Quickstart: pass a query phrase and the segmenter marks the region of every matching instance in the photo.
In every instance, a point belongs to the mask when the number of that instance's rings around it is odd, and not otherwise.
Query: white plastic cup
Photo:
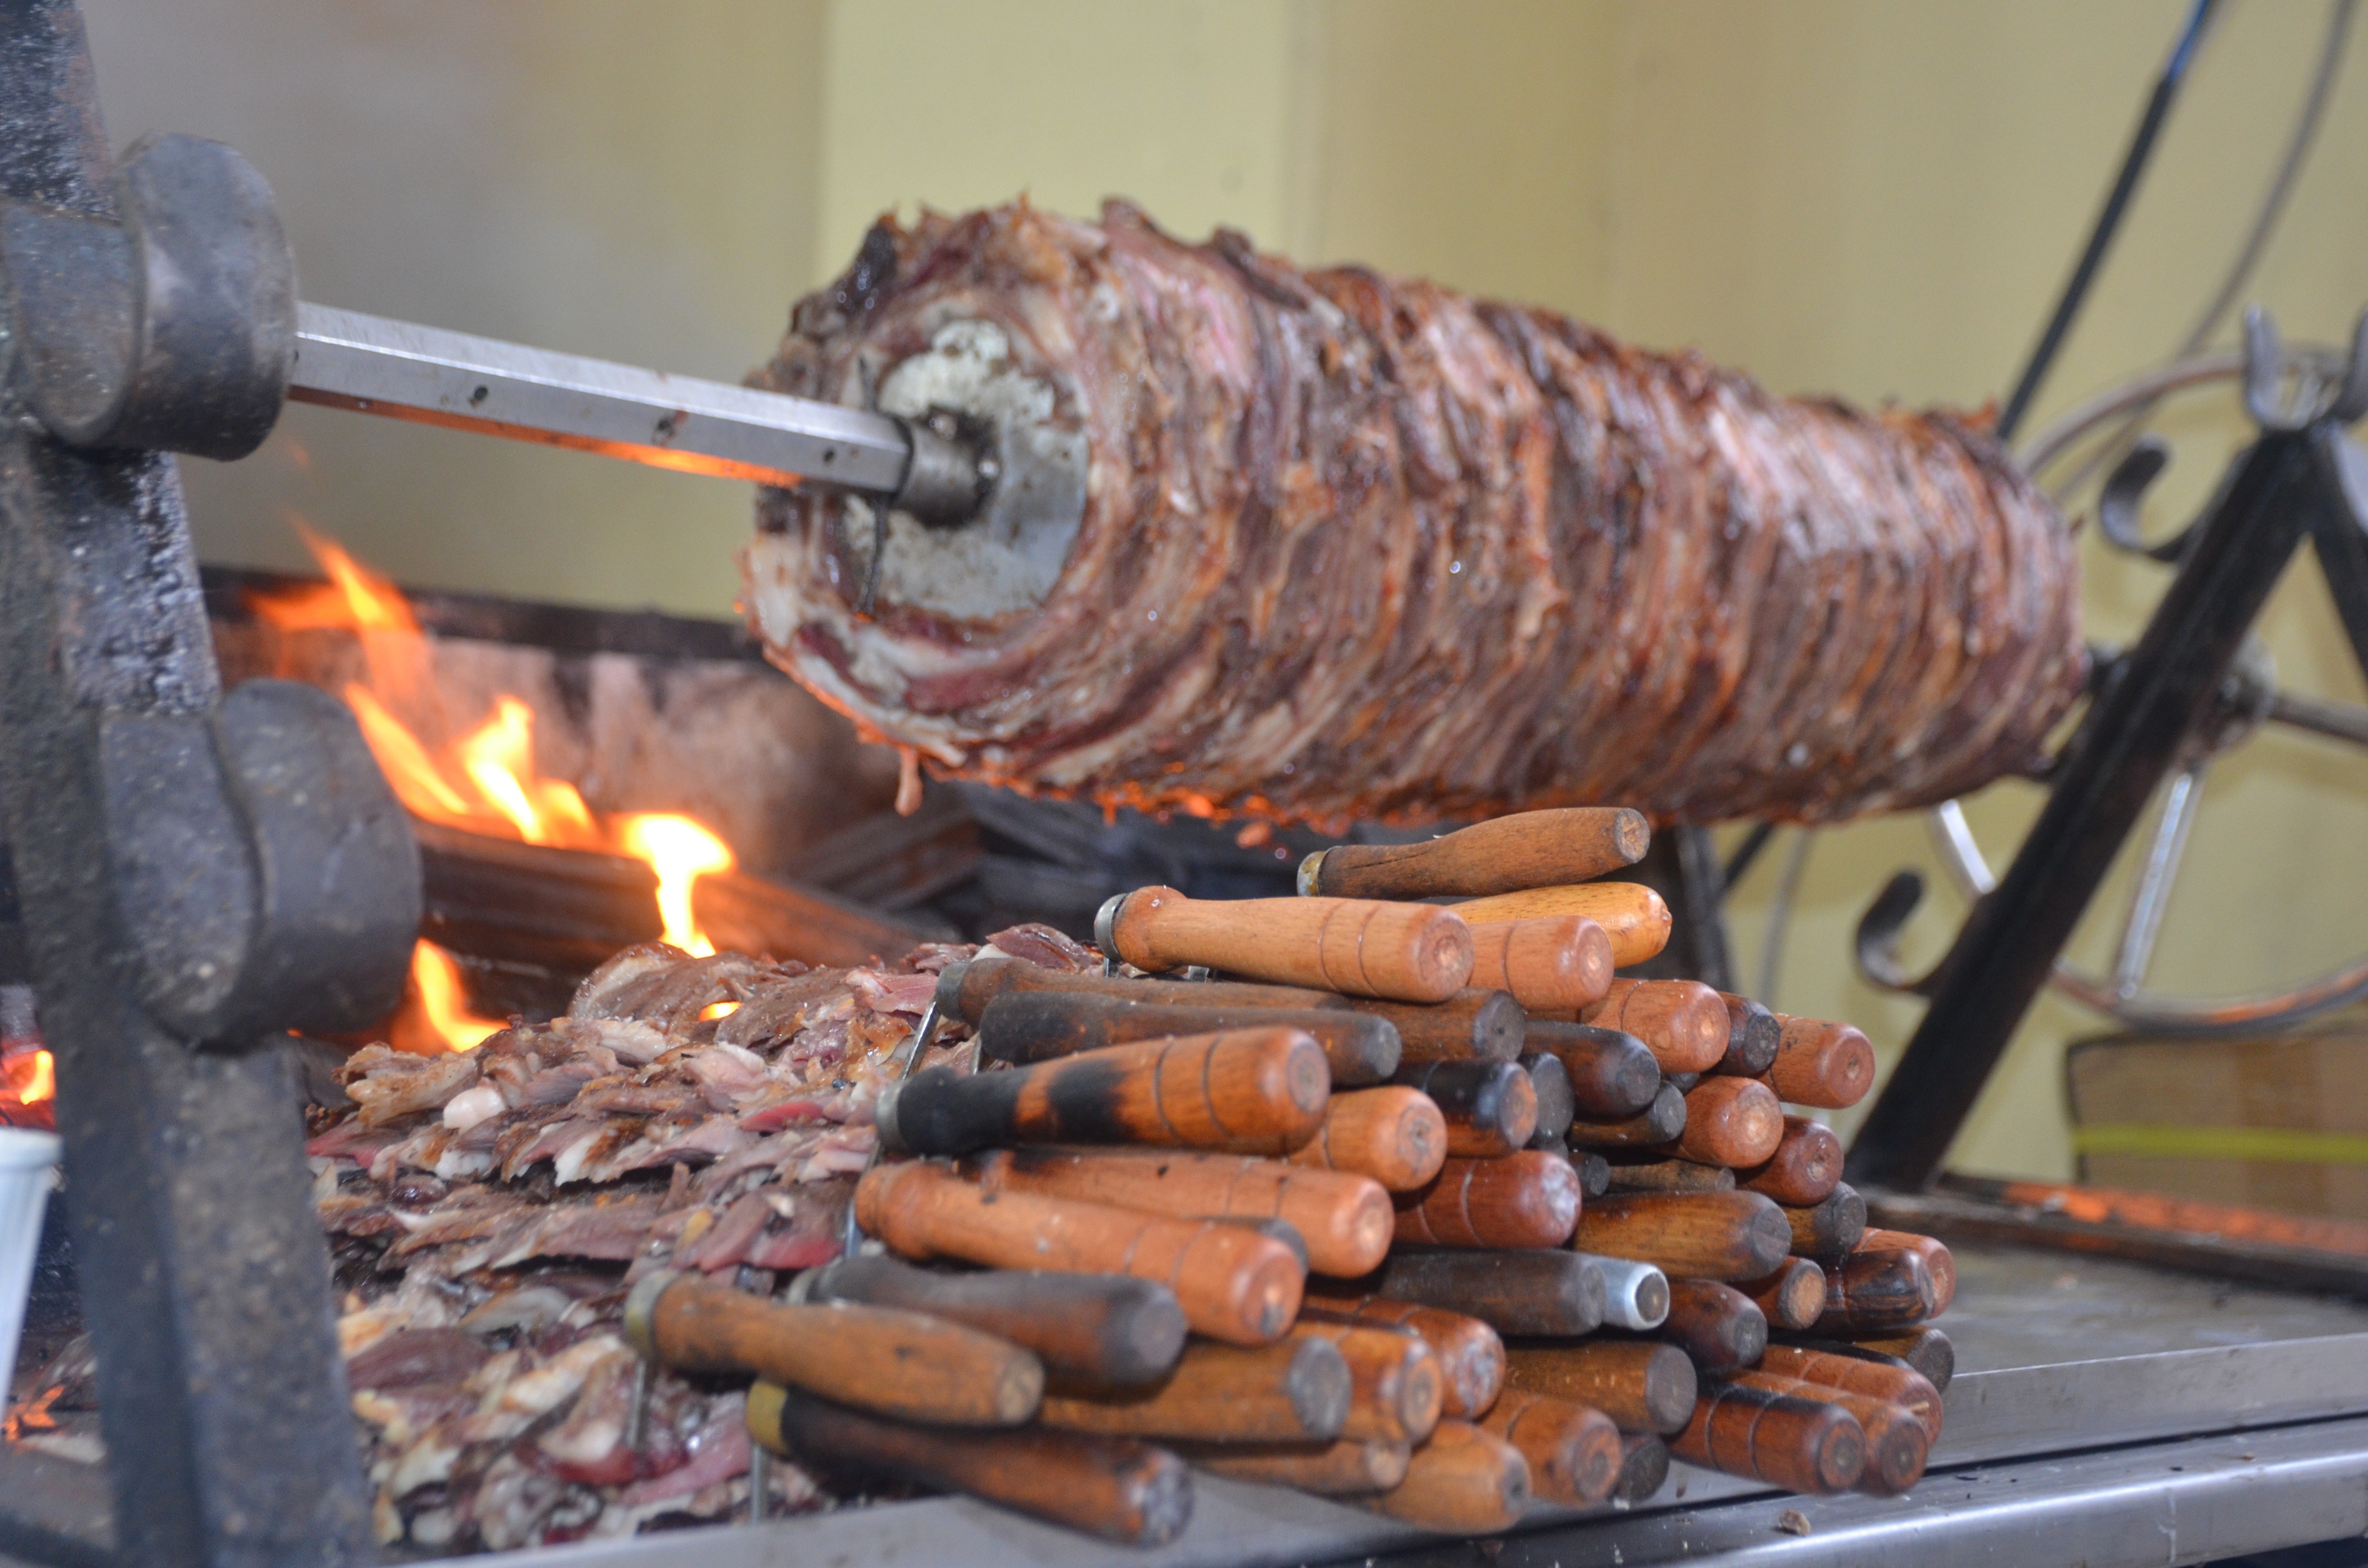
[[[61,1146],[56,1135],[30,1130],[0,1127],[0,1395],[4,1397],[12,1379],[29,1294],[42,1221]]]

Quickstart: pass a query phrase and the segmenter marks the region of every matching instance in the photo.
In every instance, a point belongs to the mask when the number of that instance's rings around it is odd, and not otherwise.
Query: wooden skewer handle
[[[1651,1106],[1663,1080],[1659,1062],[1644,1042],[1622,1030],[1546,1021],[1531,1021],[1524,1033],[1523,1052],[1552,1054],[1562,1062],[1570,1085],[1574,1117],[1597,1121],[1619,1121],[1640,1114]]]
[[[1043,1400],[1040,1423],[1059,1429],[1158,1438],[1328,1441],[1342,1435],[1352,1399],[1351,1371],[1337,1346],[1295,1335],[1271,1345],[1253,1348],[1194,1340],[1171,1373],[1152,1388],[1111,1394],[1073,1391],[1057,1385]]]
[[[1588,1406],[1552,1396],[1514,1390],[1504,1393],[1479,1424],[1517,1449],[1529,1463],[1533,1492],[1540,1498],[1567,1506],[1585,1506],[1606,1501],[1617,1484],[1624,1458],[1617,1426],[1608,1415]]]
[[[1784,1102],[1827,1108],[1845,1108],[1856,1105],[1873,1087],[1876,1059],[1864,1034],[1850,1025],[1780,1016],[1782,1032],[1777,1058],[1762,1077]]]
[[[1097,938],[1105,953],[1139,968],[1156,971],[1198,964],[1280,983],[1318,987],[1355,995],[1433,1003],[1444,1000],[1468,983],[1473,960],[1471,932],[1455,914],[1441,906],[1342,899],[1192,900],[1172,888],[1148,887],[1117,896],[1097,916]]]
[[[1446,1123],[1448,1155],[1484,1159],[1500,1157],[1524,1147],[1536,1131],[1537,1105],[1533,1082],[1517,1062],[1420,1062],[1403,1064],[1393,1079],[1397,1085],[1420,1091],[1437,1105]]]
[[[1780,1207],[1754,1193],[1713,1193],[1610,1195],[1584,1207],[1577,1230],[1577,1245],[1588,1251],[1652,1263],[1674,1278],[1750,1279],[1769,1274],[1790,1253],[1792,1233]]]
[[[1569,1241],[1582,1206],[1577,1178],[1568,1161],[1539,1151],[1524,1150],[1503,1158],[1450,1158],[1433,1182],[1397,1199],[1394,1239],[1406,1244],[1481,1248],[1554,1248]]]
[[[1438,1175],[1447,1155],[1450,1131],[1439,1106],[1420,1091],[1398,1086],[1384,1086],[1332,1096],[1315,1135],[1291,1155],[1292,1164],[1362,1175],[1392,1192],[1417,1190]]]
[[[1397,1065],[1402,1048],[1395,1028],[1385,1018],[1357,1014],[1344,1008],[1300,1009],[1190,1006],[1161,1003],[1133,1003],[1099,994],[1038,990],[997,996],[976,1024],[983,1055],[989,1060],[1025,1064],[1113,1046],[1167,1038],[1255,1028],[1292,1028],[1308,1035],[1325,1053],[1335,1086],[1352,1086],[1385,1081]]]
[[[943,1015],[978,1026],[991,1004],[1004,994],[1052,994],[1098,996],[1130,1005],[1287,1010],[1345,1010],[1348,999],[1331,991],[1239,982],[1169,981],[1051,969],[1019,958],[993,954],[950,965],[940,973],[936,998]]]
[[[1861,1424],[1867,1454],[1857,1489],[1875,1495],[1897,1495],[1910,1489],[1923,1475],[1930,1444],[1917,1418],[1904,1408],[1874,1398],[1757,1369],[1736,1375],[1733,1381],[1763,1391],[1837,1406]]]
[[[809,1300],[898,1308],[959,1324],[1023,1346],[1035,1354],[1050,1374],[1110,1386],[1136,1386],[1158,1377],[1174,1365],[1184,1346],[1187,1325],[1173,1291],[1155,1281],[1119,1277],[1013,1270],[952,1274],[924,1270],[883,1255],[846,1256],[800,1279]]]
[[[1565,1138],[1572,1146],[1609,1149],[1645,1149],[1669,1144],[1681,1138],[1686,1129],[1688,1112],[1685,1096],[1674,1083],[1663,1081],[1645,1112],[1621,1121],[1600,1121],[1576,1116]]]
[[[1756,1364],[1767,1346],[1769,1324],[1764,1315],[1752,1299],[1724,1284],[1708,1280],[1679,1279],[1670,1281],[1671,1307],[1659,1334],[1663,1339],[1682,1348],[1702,1376],[1718,1376]]]
[[[1636,1159],[1623,1154],[1619,1163],[1608,1165],[1608,1192],[1625,1194],[1732,1192],[1736,1187],[1736,1172],[1681,1159]]]
[[[1926,1379],[1937,1392],[1945,1394],[1955,1369],[1953,1346],[1946,1333],[1935,1327],[1923,1327],[1863,1335],[1852,1341],[1804,1339],[1797,1341],[1803,1347],[1910,1369]]]
[[[1372,1179],[1357,1175],[1238,1155],[1049,1148],[996,1151],[967,1162],[963,1170],[990,1192],[1011,1191],[1086,1201],[1179,1218],[1215,1217],[1282,1221],[1297,1232],[1307,1251],[1309,1267],[1325,1274],[1354,1278],[1380,1266],[1396,1224],[1389,1194]]]
[[[1503,1384],[1505,1352],[1501,1337],[1487,1324],[1469,1315],[1380,1297],[1337,1297],[1312,1294],[1301,1312],[1300,1323],[1366,1323],[1404,1329],[1420,1336],[1430,1350],[1442,1376],[1440,1415],[1452,1419],[1474,1419],[1497,1399]]]
[[[1463,1535],[1486,1535],[1504,1530],[1518,1523],[1531,1495],[1529,1466],[1518,1449],[1494,1435],[1464,1422],[1441,1422],[1425,1443],[1414,1450],[1406,1477],[1398,1486],[1365,1501],[1367,1506],[1392,1517],[1434,1531]]]
[[[1525,1053],[1515,1060],[1530,1079],[1535,1108],[1535,1126],[1527,1146],[1532,1149],[1561,1150],[1566,1158],[1566,1135],[1575,1115],[1574,1096],[1568,1074],[1559,1057],[1545,1052]]]
[[[1622,1433],[1622,1467],[1612,1494],[1616,1500],[1633,1504],[1646,1501],[1660,1491],[1668,1480],[1670,1460],[1668,1446],[1659,1436],[1639,1432]]]
[[[1863,1230],[1852,1251],[1906,1251],[1915,1253],[1923,1262],[1932,1280],[1935,1297],[1931,1316],[1946,1312],[1954,1300],[1957,1279],[1953,1256],[1946,1245],[1935,1238],[1917,1233],[1870,1227]]]
[[[1191,1511],[1189,1471],[1172,1454],[1134,1441],[1030,1428],[986,1437],[882,1420],[768,1382],[757,1382],[749,1393],[746,1418],[751,1437],[765,1448],[821,1471],[873,1485],[888,1482],[965,1494],[1061,1526],[1131,1545],[1162,1546],[1180,1533]]]
[[[1188,1445],[1179,1451],[1194,1465],[1234,1479],[1287,1487],[1318,1495],[1358,1496],[1390,1490],[1404,1481],[1412,1453],[1409,1445],[1381,1440],[1342,1438],[1326,1445],[1221,1443]]]
[[[1297,884],[1303,895],[1409,899],[1509,892],[1549,884],[1583,882],[1636,862],[1650,846],[1650,827],[1641,812],[1626,808],[1566,808],[1528,812],[1486,822],[1423,842],[1399,846],[1339,846],[1310,855],[1301,864]]]
[[[1794,1255],[1828,1261],[1840,1259],[1859,1246],[1866,1228],[1867,1209],[1863,1198],[1847,1184],[1838,1183],[1823,1199],[1812,1206],[1802,1208],[1788,1207],[1783,1210],[1792,1235],[1792,1251]]]
[[[1914,1326],[1933,1316],[1939,1309],[1940,1291],[1922,1256],[1913,1250],[1859,1251],[1827,1266],[1827,1297],[1825,1311],[1814,1326],[1814,1333],[1847,1337]]]
[[[1816,1496],[1847,1491],[1859,1483],[1865,1460],[1865,1437],[1854,1417],[1834,1405],[1729,1382],[1704,1384],[1691,1420],[1669,1442],[1673,1455],[1687,1461]]]
[[[1730,1028],[1726,1052],[1713,1071],[1727,1074],[1756,1075],[1766,1072],[1772,1065],[1779,1050],[1782,1029],[1774,1014],[1760,1003],[1732,994],[1720,992],[1720,997],[1727,1011]]]
[[[1504,1335],[1577,1335],[1590,1333],[1602,1324],[1607,1299],[1603,1276],[1589,1258],[1567,1250],[1395,1252],[1367,1286],[1381,1296],[1478,1317]]]
[[[1675,1146],[1679,1156],[1703,1164],[1737,1169],[1755,1166],[1771,1157],[1782,1143],[1785,1125],[1781,1103],[1763,1084],[1749,1078],[1710,1076],[1686,1094],[1686,1125]]]
[[[1293,1028],[1253,1028],[1115,1046],[1002,1073],[971,1074],[933,1067],[882,1093],[875,1113],[883,1151],[948,1156],[1017,1142],[1134,1143],[1282,1154],[1307,1142],[1322,1121],[1330,1090],[1328,1066],[1312,1038]]]
[[[1693,1363],[1676,1346],[1653,1341],[1597,1339],[1576,1345],[1508,1346],[1508,1388],[1560,1397],[1603,1411],[1622,1430],[1672,1433],[1683,1426],[1695,1406],[1698,1381]]]
[[[1071,1273],[1116,1274],[1156,1280],[1173,1290],[1191,1329],[1235,1345],[1260,1346],[1281,1336],[1298,1310],[1305,1270],[1284,1244],[1249,1230],[1218,1221],[1172,1220],[1099,1205],[1052,1199],[1021,1193],[988,1195],[943,1168],[919,1164],[874,1166],[858,1183],[855,1210],[862,1228],[908,1257],[951,1256],[998,1267],[1033,1267]]]
[[[1762,1164],[1737,1173],[1737,1185],[1785,1205],[1799,1207],[1815,1206],[1831,1194],[1840,1180],[1844,1154],[1839,1138],[1829,1128],[1802,1117],[1786,1116],[1783,1134],[1776,1151]]]
[[[1358,1014],[1385,1019],[1397,1029],[1401,1044],[1401,1063],[1445,1060],[1511,1061],[1520,1052],[1528,1016],[1508,992],[1469,986],[1439,1004],[1405,1003],[1361,998],[1348,999],[1349,1007]]]
[[[628,1334],[646,1358],[682,1370],[751,1373],[883,1414],[940,1425],[1008,1427],[1034,1415],[1045,1383],[1042,1367],[1030,1352],[972,1328],[894,1308],[846,1305],[788,1306],[695,1276],[658,1271],[639,1283],[629,1300]]]
[[[1595,921],[1611,940],[1615,967],[1627,969],[1656,956],[1667,944],[1671,927],[1669,908],[1655,890],[1637,882],[1598,882],[1536,888],[1460,903],[1450,906],[1472,926],[1513,920],[1577,915]]]
[[[1620,1029],[1639,1038],[1655,1055],[1664,1074],[1704,1074],[1719,1064],[1726,1051],[1731,1032],[1727,1010],[1718,993],[1697,982],[1614,980],[1600,1001],[1579,1011],[1579,1021],[1595,1027]]]
[[[1428,1437],[1441,1417],[1444,1391],[1442,1372],[1425,1340],[1411,1331],[1374,1324],[1309,1320],[1303,1317],[1292,1336],[1323,1339],[1338,1350],[1349,1369],[1350,1395],[1341,1437],[1417,1444]]]
[[[1526,1011],[1568,1014],[1600,1000],[1613,982],[1613,949],[1608,935],[1593,921],[1580,915],[1560,915],[1473,926],[1474,960],[1469,985],[1508,991]]]
[[[1814,1260],[1793,1256],[1762,1279],[1738,1282],[1736,1288],[1757,1304],[1770,1329],[1801,1333],[1812,1327],[1823,1313],[1827,1290],[1824,1271]]]
[[[1931,1382],[1911,1369],[1884,1358],[1866,1358],[1809,1348],[1793,1344],[1772,1343],[1761,1358],[1763,1369],[1847,1391],[1862,1393],[1905,1408],[1917,1417],[1931,1440],[1937,1441],[1941,1429],[1942,1400]]]

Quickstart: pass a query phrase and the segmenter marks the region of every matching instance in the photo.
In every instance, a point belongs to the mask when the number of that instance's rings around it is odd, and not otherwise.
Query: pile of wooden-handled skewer
[[[696,1278],[654,1275],[635,1290],[628,1324],[645,1355],[671,1365],[757,1372],[748,1422],[761,1445],[861,1487],[888,1482],[958,1491],[1118,1540],[1155,1543],[1183,1528],[1191,1467],[1342,1497],[1438,1531],[1488,1534],[1514,1524],[1532,1499],[1578,1507],[1652,1494],[1676,1457],[1800,1492],[1903,1491],[1921,1475],[1951,1366],[1949,1342],[1923,1324],[1949,1305],[1954,1267],[1932,1239],[1868,1229],[1831,1131],[1783,1107],[1845,1108],[1872,1086],[1868,1041],[1849,1026],[1786,1017],[1691,982],[1617,979],[1667,941],[1668,906],[1642,885],[1593,881],[1642,857],[1648,829],[1633,811],[1528,812],[1405,847],[1336,847],[1302,867],[1302,898],[1211,903],[1149,887],[1111,901],[1097,927],[1112,972],[1081,975],[989,955],[945,970],[923,1032],[959,1017],[978,1040],[979,1072],[930,1067],[882,1095],[879,1163],[859,1184],[854,1214],[876,1248],[800,1278],[791,1302],[766,1302]]]

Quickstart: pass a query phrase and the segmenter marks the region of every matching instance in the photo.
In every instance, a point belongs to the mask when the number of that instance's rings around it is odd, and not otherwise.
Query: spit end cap
[[[628,1341],[644,1359],[655,1362],[658,1358],[654,1318],[658,1300],[683,1277],[678,1271],[661,1269],[653,1272],[639,1281],[629,1293],[624,1308],[623,1324]]]
[[[909,1153],[897,1129],[896,1114],[898,1102],[907,1080],[901,1080],[885,1086],[875,1104],[874,1118],[879,1152],[883,1154],[900,1154]]]
[[[1328,851],[1319,850],[1304,858],[1298,868],[1296,875],[1296,892],[1301,896],[1318,896],[1322,863]]]
[[[1115,937],[1115,926],[1122,906],[1130,895],[1126,892],[1113,895],[1101,905],[1095,917],[1094,933],[1097,947],[1111,963],[1121,961]]]

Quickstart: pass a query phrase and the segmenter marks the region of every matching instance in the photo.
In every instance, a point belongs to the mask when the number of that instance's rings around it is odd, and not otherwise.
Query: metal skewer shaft
[[[972,512],[994,478],[991,470],[962,446],[921,424],[848,407],[559,353],[300,301],[289,396],[294,400],[601,454],[667,469],[788,486],[807,479],[892,497],[899,507],[932,522],[956,522]]]

